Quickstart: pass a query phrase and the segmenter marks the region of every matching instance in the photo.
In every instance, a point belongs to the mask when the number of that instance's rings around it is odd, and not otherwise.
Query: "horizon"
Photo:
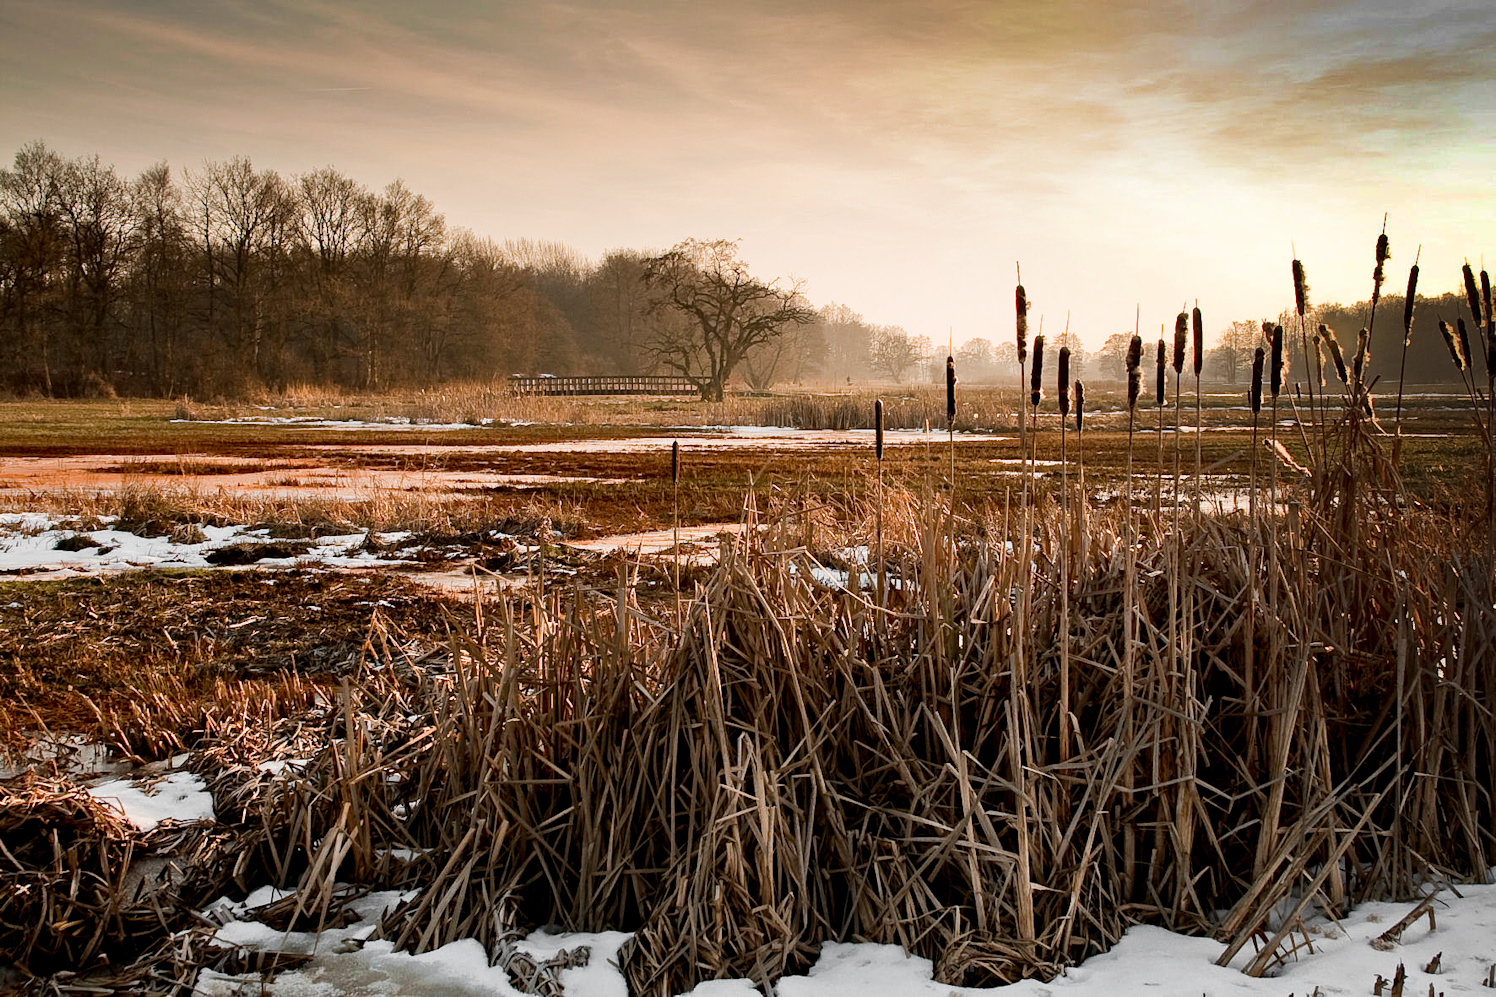
[[[937,342],[1011,338],[1014,263],[1021,264],[1034,326],[1071,324],[1088,349],[1131,327],[1138,306],[1144,337],[1197,299],[1213,336],[1232,321],[1274,316],[1293,304],[1290,260],[1303,259],[1315,304],[1368,299],[1373,248],[1385,211],[1392,252],[1384,294],[1400,293],[1419,246],[1422,290],[1431,297],[1457,288],[1462,262],[1480,263],[1496,210],[1488,191],[1496,159],[1496,6],[1463,0],[1409,10],[1384,2],[1228,5],[1019,3],[1000,10],[954,1],[913,12],[894,4],[790,6],[765,0],[724,10],[647,3],[526,3],[495,11],[460,1],[407,10],[396,4],[117,5],[91,0],[61,5],[23,0],[0,10],[1,141],[13,152],[36,139],[67,158],[95,155],[130,176],[163,159],[178,171],[240,155],[286,176],[332,165],[375,190],[397,178],[431,199],[450,224],[502,242],[525,238],[565,244],[592,261],[613,248],[662,250],[688,237],[736,239],[757,277],[803,279],[813,304],[843,303],[873,323],[897,325]]]

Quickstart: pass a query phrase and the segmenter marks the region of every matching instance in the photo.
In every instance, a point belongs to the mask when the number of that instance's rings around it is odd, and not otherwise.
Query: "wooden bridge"
[[[697,395],[700,391],[686,378],[673,375],[586,375],[568,376],[546,375],[511,375],[508,380],[511,393],[522,395],[567,396],[596,395]]]

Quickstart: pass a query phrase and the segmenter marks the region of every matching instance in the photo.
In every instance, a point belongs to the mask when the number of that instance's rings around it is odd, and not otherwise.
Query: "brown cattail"
[[[1369,346],[1370,334],[1368,329],[1363,327],[1358,333],[1357,348],[1353,363],[1353,376],[1359,383],[1363,381],[1363,375],[1369,355]]]
[[[1027,320],[1028,304],[1024,287],[1018,283],[1015,293],[1016,331],[1017,353],[1020,364],[1025,363],[1028,355],[1028,324]]]
[[[1140,336],[1135,334],[1130,340],[1127,355],[1127,377],[1128,405],[1130,410],[1135,408],[1140,391],[1141,381],[1140,369],[1142,348],[1142,341]]]
[[[1264,369],[1265,353],[1264,349],[1260,346],[1255,349],[1252,368],[1252,381],[1249,399],[1251,409],[1254,414],[1260,413],[1262,405],[1262,386]]]
[[[1042,399],[1042,382],[1044,351],[1044,337],[1042,333],[1034,338],[1033,360],[1031,372],[1031,393],[1030,398],[1032,406],[1037,407]]]
[[[1332,330],[1326,324],[1320,324],[1319,332],[1330,352],[1338,377],[1344,384],[1348,384],[1348,373],[1341,348],[1337,338]]]
[[[1271,333],[1270,344],[1271,353],[1270,380],[1271,393],[1274,398],[1278,397],[1281,391],[1283,380],[1285,359],[1283,347],[1283,329],[1281,325],[1274,325]]]
[[[1197,305],[1192,312],[1193,350],[1193,372],[1197,379],[1201,376],[1203,368],[1203,357],[1204,353],[1203,340],[1203,317],[1200,309]]]
[[[1326,359],[1324,345],[1321,336],[1317,333],[1313,338],[1314,346],[1315,363],[1318,374],[1318,386],[1323,390],[1326,385],[1325,371],[1326,365]]]
[[[1177,317],[1174,338],[1172,366],[1177,376],[1182,373],[1185,359],[1189,324],[1189,317],[1185,312],[1181,312]]]
[[[1468,262],[1463,265],[1463,274],[1464,284],[1467,296],[1467,302],[1477,325],[1483,324],[1480,300],[1477,290],[1473,270]]]
[[[1487,373],[1488,378],[1496,378],[1496,313],[1493,313],[1493,298],[1490,278],[1486,270],[1481,271],[1481,280],[1486,323]]]
[[[1376,245],[1376,264],[1373,275],[1374,287],[1372,299],[1373,305],[1379,300],[1381,290],[1385,277],[1385,263],[1390,257],[1390,248],[1387,235],[1383,232],[1378,238]]]
[[[1084,399],[1084,391],[1083,382],[1077,380],[1074,385],[1076,424],[1077,433],[1080,434],[1083,429]]]
[[[678,484],[680,476],[680,446],[678,441],[673,441],[672,446],[671,469],[671,478],[673,484]]]
[[[883,459],[884,443],[884,407],[881,398],[875,400],[874,420],[875,424],[875,447],[876,459],[880,461]]]
[[[1473,364],[1474,358],[1471,352],[1467,328],[1465,320],[1457,317],[1457,335],[1461,354],[1465,359],[1465,364],[1473,370]]]
[[[1070,410],[1069,377],[1071,351],[1069,347],[1061,347],[1058,354],[1057,375],[1057,383],[1058,405],[1062,419],[1068,416]]]
[[[956,413],[956,398],[955,389],[957,381],[953,357],[948,355],[946,365],[946,409],[948,429],[953,429]]]
[[[1415,263],[1410,269],[1407,289],[1404,306],[1403,321],[1405,332],[1405,347],[1411,344],[1411,331],[1419,270],[1419,266]]]
[[[1294,286],[1296,309],[1298,315],[1302,320],[1305,316],[1308,308],[1308,291],[1304,268],[1300,260],[1294,259],[1292,263],[1292,273]]]
[[[1155,404],[1160,407],[1164,406],[1166,402],[1166,372],[1168,347],[1166,342],[1162,337],[1157,341],[1156,363]]]
[[[1439,319],[1439,328],[1454,363],[1458,369],[1462,371],[1466,369],[1466,359],[1461,350],[1460,345],[1455,336],[1454,332],[1445,320]]]

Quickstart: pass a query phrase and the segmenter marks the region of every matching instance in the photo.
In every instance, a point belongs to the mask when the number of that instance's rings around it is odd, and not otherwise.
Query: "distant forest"
[[[429,200],[396,180],[377,192],[330,167],[286,178],[239,158],[178,172],[160,163],[129,179],[95,156],[69,160],[36,142],[17,151],[11,168],[0,170],[0,392],[57,396],[114,394],[212,397],[311,383],[371,391],[525,373],[670,373],[668,345],[681,343],[684,318],[645,277],[657,253],[620,248],[593,262],[561,244],[523,240],[499,242],[450,226]],[[759,390],[786,381],[927,380],[940,359],[928,339],[867,321],[846,305],[813,306],[795,298],[808,322],[795,322],[751,349],[734,371],[734,379]],[[1410,382],[1457,380],[1436,326],[1439,316],[1454,322],[1464,299],[1448,295],[1420,303],[1407,369]],[[1009,379],[1011,343],[977,338],[957,352],[966,383]],[[1372,374],[1396,379],[1402,299],[1388,296],[1378,310],[1372,353]],[[1245,323],[1235,323],[1215,352],[1211,371],[1222,381],[1239,375],[1238,353],[1252,354]],[[1320,308],[1319,315],[1352,349],[1367,306]],[[1089,377],[1112,377],[1112,349],[1090,358]],[[1079,372],[1085,352],[1071,339]]]

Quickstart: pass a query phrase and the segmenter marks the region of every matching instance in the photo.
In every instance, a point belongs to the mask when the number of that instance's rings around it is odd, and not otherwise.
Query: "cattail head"
[[[1480,299],[1476,286],[1473,270],[1468,262],[1463,265],[1463,274],[1464,284],[1467,296],[1467,302],[1477,325],[1482,324],[1482,315]]]
[[[1376,257],[1376,263],[1373,275],[1374,283],[1373,302],[1378,300],[1385,275],[1385,263],[1390,257],[1390,247],[1387,235],[1383,232],[1378,238],[1375,251]]]
[[[1142,341],[1140,335],[1134,335],[1129,342],[1126,358],[1126,369],[1130,372],[1138,368],[1141,362],[1142,348]]]
[[[1360,383],[1364,381],[1364,374],[1369,354],[1369,344],[1370,334],[1368,329],[1363,327],[1358,333],[1357,348],[1353,362],[1353,377]]]
[[[1326,324],[1320,324],[1319,333],[1329,351],[1339,379],[1344,384],[1348,384],[1349,377],[1342,350],[1334,333]]]
[[[672,446],[671,469],[672,484],[678,484],[680,476],[680,446],[678,441],[673,441]]]
[[[1262,402],[1262,394],[1265,353],[1264,349],[1260,346],[1255,349],[1252,368],[1252,381],[1249,399],[1251,409],[1254,414],[1260,413]]]
[[[1272,396],[1276,398],[1280,394],[1283,380],[1285,361],[1283,345],[1283,329],[1281,325],[1273,325],[1270,341],[1270,387]]]
[[[1185,359],[1189,324],[1189,318],[1186,312],[1181,312],[1177,317],[1174,337],[1172,365],[1174,372],[1178,375],[1182,373]]]
[[[1490,277],[1487,271],[1483,269],[1480,274],[1482,297],[1486,324],[1489,329],[1496,321],[1496,315],[1493,315],[1492,304],[1492,289]]]
[[[1201,311],[1197,305],[1192,312],[1193,352],[1193,371],[1197,379],[1201,376],[1203,368],[1203,357],[1204,353],[1203,340],[1203,319]]]
[[[1465,359],[1465,365],[1473,369],[1473,356],[1470,349],[1468,331],[1465,321],[1462,317],[1457,319],[1457,336],[1461,354]]]
[[[1315,364],[1317,373],[1318,386],[1322,389],[1326,386],[1325,370],[1326,359],[1323,341],[1320,335],[1316,334],[1313,339]]]
[[[1168,348],[1165,340],[1161,338],[1157,341],[1156,358],[1155,404],[1160,407],[1164,406],[1166,399],[1166,372]]]
[[[1063,418],[1068,416],[1070,408],[1069,379],[1071,352],[1070,347],[1061,347],[1058,354],[1057,371],[1057,385],[1058,405],[1062,420],[1062,430],[1063,428]]]
[[[1292,273],[1294,285],[1296,312],[1302,320],[1305,316],[1308,308],[1308,291],[1304,268],[1300,260],[1296,259],[1292,261]]]
[[[1458,369],[1462,371],[1466,369],[1466,358],[1461,351],[1460,345],[1448,323],[1444,319],[1439,319],[1439,328],[1454,363]]]
[[[1404,306],[1403,319],[1405,334],[1404,347],[1411,345],[1411,331],[1419,270],[1419,266],[1415,263],[1410,269],[1407,289]]]
[[[1083,429],[1084,399],[1085,398],[1084,391],[1083,382],[1077,380],[1074,385],[1074,393],[1077,433],[1080,434]]]
[[[957,381],[953,357],[948,355],[946,363],[946,409],[948,428],[953,428],[956,412],[956,400],[955,389]]]
[[[1018,283],[1015,294],[1016,330],[1016,339],[1018,359],[1021,364],[1026,362],[1028,353],[1028,326],[1027,315],[1029,306],[1024,287]]]
[[[875,400],[874,420],[875,424],[875,449],[876,459],[880,461],[883,459],[884,443],[884,407],[881,398]]]
[[[1034,338],[1033,360],[1031,374],[1031,391],[1030,400],[1032,406],[1037,407],[1042,399],[1042,382],[1044,351],[1044,337],[1041,333]]]

